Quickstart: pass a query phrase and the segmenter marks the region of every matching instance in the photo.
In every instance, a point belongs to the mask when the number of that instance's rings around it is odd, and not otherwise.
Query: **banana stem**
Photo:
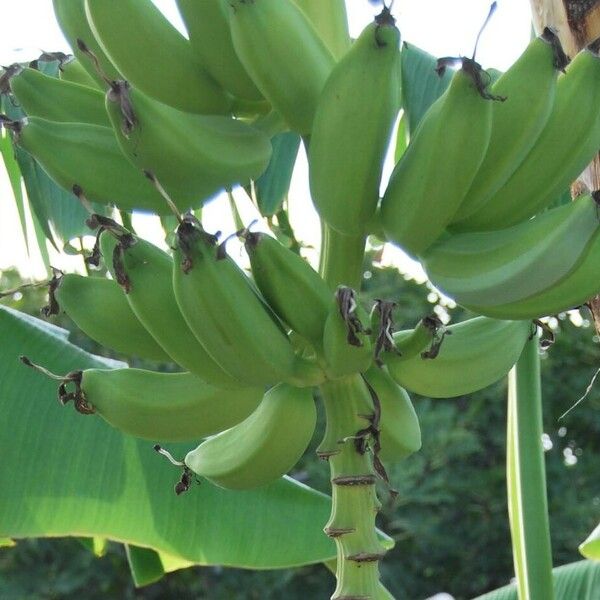
[[[363,271],[363,263],[366,237],[362,234],[355,236],[350,236],[341,234],[331,228],[326,224],[322,224],[322,231],[321,264],[320,274],[332,289],[336,289],[340,285],[344,285],[359,291],[361,286]]]
[[[373,414],[373,407],[366,387],[359,374],[350,377],[326,382],[320,387],[326,413],[326,433],[317,451],[321,458],[328,460],[331,472],[332,492],[332,512],[325,529],[326,534],[335,541],[337,550],[336,578],[338,582],[332,599],[340,600],[354,598],[373,600],[383,597],[379,580],[379,561],[386,552],[376,533],[375,518],[380,507],[375,488],[376,477],[370,452],[361,452],[356,442],[358,433],[368,427]]]
[[[546,487],[544,456],[542,444],[542,399],[540,381],[540,360],[538,350],[538,339],[537,335],[526,343],[520,358],[509,374],[507,446],[507,476],[510,526],[519,600],[550,600],[554,599],[552,571],[552,562]]]

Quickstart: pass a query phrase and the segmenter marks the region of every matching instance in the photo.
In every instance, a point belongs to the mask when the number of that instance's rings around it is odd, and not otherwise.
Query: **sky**
[[[472,55],[474,42],[490,7],[488,0],[395,0],[392,9],[404,41],[414,44],[437,56]],[[3,31],[0,37],[0,65],[31,60],[44,51],[70,51],[55,21],[51,0],[20,0],[3,6]],[[522,0],[499,0],[497,10],[482,37],[478,47],[477,58],[484,66],[505,70],[513,63],[528,43],[531,33],[531,19],[529,3]],[[16,266],[24,277],[44,279],[45,272],[39,256],[27,257],[25,242],[19,234],[18,218],[4,169],[0,164],[0,270]],[[310,201],[307,186],[307,169],[304,157],[300,156],[292,181],[290,196],[290,216],[298,237],[314,249],[307,251],[309,259],[315,260],[319,247],[318,220]],[[202,216],[206,230],[234,231],[235,227],[231,218],[226,198],[219,198],[208,205]],[[372,2],[365,0],[346,0],[351,34],[355,38],[379,10]],[[394,264],[421,281],[424,276],[418,265],[407,258],[398,250],[387,244],[382,260],[383,264]],[[162,242],[162,232],[156,219],[139,216],[134,221],[137,231],[157,243]],[[81,270],[83,262],[77,257],[58,255],[50,248],[52,264],[66,270]],[[242,218],[248,223],[259,216],[243,193],[237,192],[236,197]],[[174,0],[154,0],[156,4],[176,26],[182,27]],[[229,249],[235,258],[244,260],[234,242]],[[394,165],[388,160],[384,174],[384,181]],[[257,229],[265,227],[259,222]]]

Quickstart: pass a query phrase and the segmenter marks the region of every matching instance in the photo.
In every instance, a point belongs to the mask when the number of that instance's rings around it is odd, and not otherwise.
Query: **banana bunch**
[[[396,164],[381,199],[383,165],[400,105],[400,33],[387,5],[351,44],[344,0],[175,0],[189,36],[180,35],[150,0],[53,0],[55,13],[76,57],[62,63],[58,79],[29,68],[11,68],[10,94],[27,116],[18,121],[0,117],[0,122],[57,183],[80,197],[128,211],[145,210],[178,217],[171,253],[162,250],[107,217],[92,215],[88,223],[99,232],[95,252],[102,255],[111,278],[57,274],[50,284],[49,315],[64,310],[84,333],[108,348],[135,357],[169,363],[184,372],[162,373],[133,368],[92,369],[55,377],[25,358],[23,362],[60,380],[59,399],[84,414],[96,413],[122,432],[151,440],[192,442],[196,447],[185,456],[178,493],[188,488],[192,473],[226,489],[247,489],[267,484],[291,470],[310,442],[317,422],[313,388],[320,387],[328,423],[321,455],[331,462],[335,524],[327,534],[337,538],[339,562],[362,568],[363,581],[381,555],[378,544],[359,545],[376,535],[357,514],[376,511],[375,474],[388,481],[382,461],[398,462],[421,448],[421,430],[409,392],[440,399],[465,395],[494,383],[514,365],[532,331],[531,319],[577,305],[600,290],[600,236],[597,193],[586,194],[567,204],[549,209],[600,148],[600,42],[579,53],[569,66],[555,34],[547,29],[495,83],[474,59],[462,58],[446,92],[428,109]],[[250,261],[248,274],[227,254],[226,239],[206,231],[196,210],[220,191],[240,184],[252,193],[252,184],[276,159],[269,136],[286,128],[302,136],[307,150],[311,196],[323,223],[323,250],[319,272],[276,238],[244,229],[239,232]],[[394,331],[395,303],[379,300],[369,316],[358,289],[367,234],[374,229],[421,261],[434,285],[481,316],[445,328],[436,317],[426,317],[411,330]],[[450,62],[445,58],[437,64],[441,74]],[[347,597],[374,596],[358,590]]]
[[[226,372],[249,384],[264,385],[279,382],[301,383],[307,378],[316,377],[318,382],[321,377],[320,368],[296,354],[284,326],[248,277],[227,254],[223,245],[219,245],[216,236],[207,233],[194,216],[188,215],[182,219],[177,231],[177,246],[174,252],[172,284],[177,304],[189,328],[216,363]]]
[[[595,109],[600,101],[600,59],[598,55],[599,43],[594,43],[576,56],[557,81],[552,108],[534,144],[526,155],[513,163],[510,175],[496,191],[470,214],[464,214],[452,228],[458,231],[477,231],[501,229],[518,223],[529,218],[543,210],[559,197],[581,173],[597,152],[600,145],[600,117]],[[528,123],[524,120],[516,122]]]
[[[549,29],[532,41],[514,65],[495,82],[488,93],[486,76],[475,62],[464,59],[445,93],[430,107],[411,139],[407,149],[394,169],[381,203],[381,219],[386,237],[420,259],[432,283],[456,302],[480,314],[504,320],[532,319],[576,307],[600,290],[594,283],[600,274],[593,266],[597,250],[598,212],[595,193],[582,195],[567,205],[548,208],[563,194],[600,149],[600,116],[595,108],[600,101],[600,42],[595,42],[578,54],[569,65],[554,32]]]
[[[3,118],[1,123],[14,134],[13,141],[33,156],[56,183],[67,190],[81,189],[88,200],[129,210],[139,209],[167,215],[171,209],[153,186],[144,178],[143,171],[155,172],[180,211],[198,207],[221,190],[258,178],[268,165],[272,150],[269,137],[249,123],[270,110],[270,106],[236,54],[230,24],[230,7],[220,0],[198,3],[180,2],[180,9],[191,33],[190,41],[178,32],[150,0],[127,0],[116,4],[83,0],[53,0],[56,17],[75,54],[75,59],[61,63],[59,78],[50,77],[30,68],[15,68],[10,84],[13,101],[23,109],[27,118],[16,122]],[[303,13],[292,2],[289,9],[300,15],[319,49],[323,44]]]

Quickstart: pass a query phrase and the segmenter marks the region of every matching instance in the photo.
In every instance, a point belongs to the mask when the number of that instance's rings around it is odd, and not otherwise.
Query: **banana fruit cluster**
[[[381,185],[384,162],[400,107],[400,34],[388,6],[351,43],[343,0],[176,0],[189,36],[181,35],[149,0],[53,0],[57,19],[76,56],[54,78],[28,67],[13,68],[9,91],[26,116],[20,120],[0,119],[17,145],[29,152],[57,184],[91,201],[120,208],[178,215],[172,253],[163,251],[105,216],[93,215],[89,224],[99,231],[97,247],[112,278],[58,274],[51,283],[50,314],[63,309],[86,335],[118,353],[175,365],[183,372],[166,373],[132,368],[76,371],[60,378],[60,398],[82,413],[96,413],[127,434],[160,441],[201,441],[180,465],[224,488],[245,489],[266,484],[289,471],[310,443],[316,420],[313,388],[330,381],[351,381],[373,410],[373,451],[386,461],[400,460],[419,449],[422,435],[409,392],[437,398],[467,394],[495,382],[512,368],[532,330],[531,319],[572,307],[600,290],[600,246],[596,194],[587,194],[564,206],[548,208],[600,148],[600,61],[596,44],[583,51],[568,66],[556,37],[549,29],[531,43],[519,60],[488,89],[489,77],[473,59],[462,58],[446,92],[426,112],[383,191]],[[239,184],[249,187],[267,168],[273,152],[267,122],[301,134],[307,148],[311,196],[324,225],[328,261],[343,266],[345,256],[335,256],[336,244],[350,241],[363,252],[365,235],[374,229],[422,261],[432,281],[448,295],[482,315],[445,329],[435,317],[426,317],[412,329],[393,331],[392,303],[379,301],[370,316],[355,288],[317,273],[303,258],[269,234],[239,231],[250,261],[250,276],[227,254],[226,239],[206,231],[193,211],[221,191]]]

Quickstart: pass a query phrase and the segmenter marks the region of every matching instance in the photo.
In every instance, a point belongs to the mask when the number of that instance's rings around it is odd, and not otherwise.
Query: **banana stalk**
[[[507,444],[507,476],[510,526],[519,600],[550,600],[554,599],[552,572],[552,562],[549,527],[544,456],[541,439],[542,433],[542,399],[540,385],[540,370],[537,335],[527,342],[520,358],[509,374]]]
[[[376,475],[372,453],[366,449],[371,429],[376,422],[375,410],[366,385],[358,374],[325,382],[320,388],[326,416],[326,433],[316,453],[329,463],[332,483],[332,508],[330,518],[325,528],[325,533],[335,541],[337,552],[336,575],[337,584],[332,598],[382,598],[382,588],[379,579],[379,561],[386,552],[376,534],[375,519],[379,506],[375,487]],[[332,290],[341,284],[360,290],[365,242],[365,235],[349,236],[338,233],[323,222],[320,273]]]
[[[370,425],[369,415],[374,412],[367,389],[360,376],[356,375],[347,378],[330,381],[320,386],[327,422],[325,436],[317,451],[320,457],[328,461],[330,466],[332,487],[332,512],[325,529],[326,534],[335,541],[337,550],[336,588],[332,598],[378,598],[380,593],[379,580],[379,563],[386,551],[376,534],[375,518],[380,506],[375,489],[376,476],[373,465],[372,455],[361,442],[363,433]]]

